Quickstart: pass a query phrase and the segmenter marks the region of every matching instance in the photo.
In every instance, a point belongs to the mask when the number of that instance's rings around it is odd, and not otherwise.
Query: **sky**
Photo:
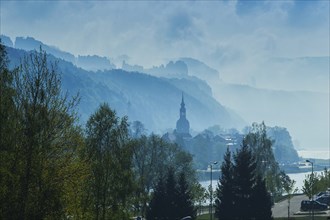
[[[162,1],[40,1],[1,1],[1,33],[14,38],[18,36],[31,36],[47,44],[54,45],[76,55],[96,54],[113,58],[126,54],[130,59],[130,63],[149,67],[163,63],[173,58],[182,57],[194,57],[208,63],[219,69],[224,62],[251,62],[268,56],[277,57],[329,56],[329,1],[287,0],[255,1]]]
[[[121,64],[120,58],[125,57],[127,63],[142,65],[147,68],[164,64],[171,60],[183,57],[191,57],[202,61],[219,71],[221,79],[229,83],[247,84],[268,89],[289,90],[305,90],[325,93],[329,100],[329,62],[321,68],[317,64],[311,65],[299,61],[284,63],[268,63],[271,59],[285,58],[289,60],[304,57],[330,57],[330,23],[329,19],[330,1],[326,0],[283,0],[260,0],[256,1],[234,0],[212,1],[83,1],[76,0],[62,1],[11,1],[1,0],[0,33],[9,36],[13,40],[18,36],[26,37],[30,36],[48,45],[54,45],[60,49],[76,55],[98,55],[108,57],[117,64]],[[313,112],[313,116],[322,129],[323,146],[329,148],[329,122],[323,120],[329,119],[329,103],[323,103]],[[299,129],[297,125],[288,126],[290,133],[299,135],[294,130]],[[311,128],[307,127],[302,135],[294,138],[306,138]],[[272,78],[278,71],[282,73],[276,78]],[[286,79],[293,71],[295,76]],[[317,139],[315,134],[309,141]]]

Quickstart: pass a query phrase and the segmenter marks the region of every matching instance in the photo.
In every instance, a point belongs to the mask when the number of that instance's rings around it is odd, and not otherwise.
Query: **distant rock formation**
[[[115,69],[116,67],[115,65],[111,63],[109,59],[106,57],[101,57],[96,55],[90,56],[91,55],[85,56],[81,56],[79,55],[77,59],[76,65],[84,69],[92,71],[104,70],[108,70]]]
[[[4,35],[0,35],[1,40],[2,44],[9,47],[13,47],[14,46],[12,41],[9,37]]]

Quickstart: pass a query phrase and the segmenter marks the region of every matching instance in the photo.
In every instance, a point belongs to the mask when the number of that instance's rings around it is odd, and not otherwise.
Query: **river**
[[[311,172],[304,172],[302,173],[296,173],[288,174],[288,176],[292,179],[296,181],[295,186],[296,187],[297,187],[300,193],[302,192],[302,188],[304,179],[305,179],[307,174],[311,174]],[[200,183],[206,190],[209,187],[210,183],[210,181],[201,181]],[[212,183],[212,188],[215,189],[217,185],[218,180],[213,180]],[[323,171],[316,171],[313,173],[319,174]]]

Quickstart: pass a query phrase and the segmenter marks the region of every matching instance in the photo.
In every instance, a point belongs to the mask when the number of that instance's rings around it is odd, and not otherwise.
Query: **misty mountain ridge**
[[[180,58],[175,61],[170,61],[165,65],[155,66],[151,68],[145,68],[139,65],[130,65],[123,60],[122,69],[129,71],[135,71],[147,73],[151,75],[164,77],[171,78],[176,77],[174,78],[195,77],[208,82],[213,81],[218,81],[220,78],[218,71],[210,67],[204,63],[196,59],[192,58],[185,58]]]
[[[210,88],[203,84],[205,88],[201,90],[201,82],[195,79],[195,81],[186,79],[169,80],[165,78],[160,78],[142,73],[136,72],[129,72],[118,69],[94,72],[85,70],[77,67],[71,63],[61,59],[58,59],[51,55],[48,55],[50,61],[57,61],[59,70],[62,74],[62,85],[64,90],[68,90],[71,95],[75,94],[79,92],[81,99],[78,110],[82,123],[86,122],[88,118],[96,109],[101,103],[106,102],[121,116],[127,115],[130,121],[138,120],[145,124],[146,128],[151,131],[163,133],[162,131],[175,128],[175,124],[179,116],[179,111],[182,93],[184,94],[187,110],[187,116],[193,130],[202,130],[212,125],[217,124],[227,128],[236,127],[242,127],[246,124],[237,114],[227,109],[216,101],[211,95]],[[28,52],[12,48],[7,48],[9,58],[11,62],[11,66],[17,65],[22,57]]]
[[[144,112],[137,106],[149,109],[154,106],[156,111],[167,109],[168,113],[155,116],[156,112],[151,113],[152,117],[145,118],[147,128],[153,131],[159,127],[163,127],[157,130],[174,128],[178,115],[179,104],[178,98],[183,90],[188,100],[203,105],[213,113],[209,117],[215,116],[215,120],[212,124],[202,123],[207,126],[196,126],[195,130],[202,130],[206,127],[221,122],[221,126],[238,124],[244,126],[256,122],[265,121],[266,125],[286,127],[290,132],[298,148],[328,149],[329,143],[328,135],[329,131],[329,104],[329,80],[327,72],[330,60],[325,57],[283,58],[269,59],[261,63],[258,71],[254,73],[254,83],[241,83],[245,81],[230,82],[233,77],[250,77],[248,71],[247,76],[243,76],[241,72],[237,72],[233,75],[228,69],[228,65],[224,64],[221,73],[202,62],[191,58],[181,58],[171,61],[165,65],[155,66],[149,69],[139,65],[131,65],[125,62],[125,57],[123,57],[122,68],[122,75],[116,76],[115,72],[121,72],[116,69],[93,72],[89,72],[82,69],[70,67],[69,71],[77,72],[79,77],[86,75],[86,79],[72,80],[73,84],[91,78],[91,85],[83,84],[86,95],[90,100],[83,101],[81,113],[85,121],[92,107],[103,100],[108,100],[110,104],[114,102],[119,106],[117,112],[123,115],[128,114],[131,120],[140,120],[135,112]],[[160,96],[154,98],[154,94],[144,93],[145,97],[152,96],[154,104],[149,106],[144,99],[135,96],[125,85],[125,80],[120,80],[121,77],[142,74],[137,72],[146,73],[171,86],[175,92],[169,96],[170,102],[159,101],[159,97],[167,97],[163,92],[159,92]],[[188,119],[197,124],[197,117],[204,118],[209,122],[208,112],[200,110],[198,114],[189,112],[199,105],[190,106],[187,103],[187,111]],[[224,116],[239,119],[234,123],[226,124],[216,111]],[[161,125],[164,121],[166,126],[154,126],[157,119]],[[172,115],[170,120],[164,120],[168,115]],[[161,103],[162,108],[158,108],[157,102]],[[105,75],[111,75],[114,79],[105,77]],[[218,109],[225,109],[226,114]],[[93,96],[99,97],[92,101]],[[109,92],[109,96],[103,96]],[[214,107],[218,110],[210,110]],[[111,68],[115,67],[111,63]],[[90,94],[85,91],[89,90]]]
[[[32,37],[16,37],[14,42],[8,37],[4,35],[0,35],[4,45],[18,49],[21,49],[27,51],[36,50],[38,51],[40,47],[48,53],[53,55],[54,57],[62,59],[72,63],[77,66],[89,71],[95,71],[102,70],[115,69],[116,67],[108,58],[95,55],[86,55],[88,56],[78,55],[78,58],[72,54],[68,52],[63,51],[56,47],[47,45],[42,42],[37,40]]]
[[[77,66],[89,71],[99,71],[115,69],[117,68],[115,64],[111,62],[109,58],[105,57],[101,57],[97,55],[86,55],[88,56],[79,55],[76,57],[72,54],[68,52],[63,51],[56,47],[47,45],[42,42],[37,40],[32,37],[16,37],[14,42],[8,37],[4,35],[0,35],[1,39],[6,46],[24,50],[28,51],[33,50],[39,50],[40,46],[48,53],[56,57],[67,61],[72,63]],[[179,77],[194,76],[206,81],[219,79],[219,72],[200,61],[192,58],[180,58],[175,61],[170,61],[165,65],[155,66],[151,68],[147,69],[142,66],[138,65],[131,65],[127,64],[124,56],[123,59],[121,68],[126,71],[147,73],[155,76],[164,77]]]
[[[294,58],[276,57],[264,60],[258,64],[258,68],[253,73],[245,72],[243,78],[241,71],[236,71],[234,75],[227,69],[228,65],[233,68],[238,64],[223,63],[222,71],[220,76],[219,71],[196,59],[188,57],[184,57],[171,60],[166,65],[154,66],[151,68],[144,68],[143,66],[135,64],[132,65],[127,63],[128,56],[121,56],[121,66],[117,66],[111,62],[112,58],[103,57],[96,55],[78,55],[76,58],[73,54],[61,50],[54,46],[49,46],[31,37],[16,37],[14,43],[8,36],[1,35],[3,43],[7,46],[25,50],[39,50],[40,44],[46,52],[51,54],[58,58],[63,59],[72,63],[77,66],[89,71],[100,71],[120,68],[127,71],[147,73],[158,77],[179,78],[193,76],[205,81],[213,87],[213,84],[221,81],[233,84],[240,84],[262,89],[267,89],[291,91],[304,91],[329,92],[329,80],[328,76],[330,57],[298,57]],[[237,74],[241,79],[236,82],[232,82],[232,77]]]

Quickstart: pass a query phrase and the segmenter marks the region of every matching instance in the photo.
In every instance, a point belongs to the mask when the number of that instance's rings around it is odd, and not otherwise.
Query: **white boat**
[[[298,164],[298,168],[301,169],[311,169],[312,167],[311,163],[307,162],[299,162]]]

